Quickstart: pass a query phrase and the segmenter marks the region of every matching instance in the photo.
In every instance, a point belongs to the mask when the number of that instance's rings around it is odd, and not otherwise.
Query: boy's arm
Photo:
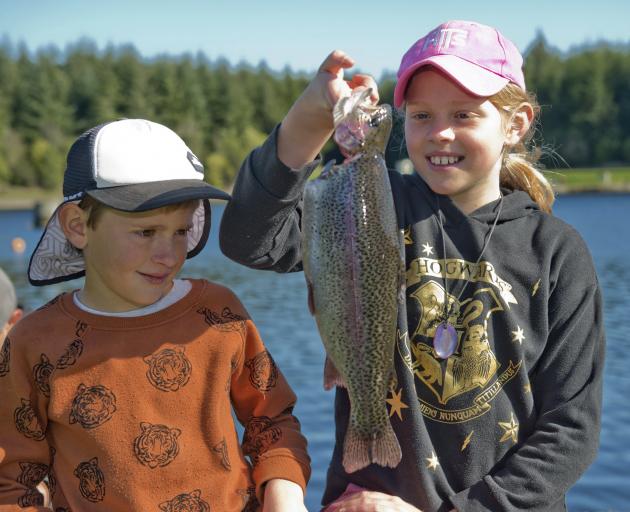
[[[40,390],[35,387],[32,378],[33,368],[25,354],[20,353],[19,346],[14,340],[15,328],[0,350],[0,511],[50,511],[44,504],[44,496],[37,490],[37,486],[50,471],[50,450],[45,436],[46,424],[46,412],[45,399]]]
[[[297,419],[292,413],[296,397],[263,344],[256,328],[251,320],[246,320],[244,331],[244,347],[240,358],[233,373],[231,383],[231,398],[236,415],[245,428],[242,444],[242,452],[251,459],[253,468],[252,473],[258,500],[263,501],[265,484],[276,479],[289,481],[298,485],[304,494],[310,474],[310,459],[307,452],[307,442],[300,430],[300,425]]]
[[[302,488],[297,484],[288,480],[276,479],[266,482],[264,493],[264,503],[263,512],[308,512],[303,503],[304,499],[304,494]]]

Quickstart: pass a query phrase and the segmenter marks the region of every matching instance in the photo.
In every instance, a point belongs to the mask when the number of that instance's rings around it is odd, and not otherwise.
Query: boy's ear
[[[80,208],[77,203],[68,203],[62,206],[58,214],[60,224],[66,237],[71,244],[78,249],[84,249],[87,244],[87,222],[88,212]]]
[[[513,146],[519,143],[529,130],[534,117],[534,112],[532,106],[528,103],[522,103],[511,115],[506,136],[506,144],[509,146]]]

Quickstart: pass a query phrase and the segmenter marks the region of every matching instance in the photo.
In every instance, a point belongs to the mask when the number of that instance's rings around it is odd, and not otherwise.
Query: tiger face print
[[[70,343],[66,349],[66,351],[62,354],[57,362],[56,367],[58,369],[65,369],[75,364],[78,359],[82,353],[83,349],[83,341],[80,339],[76,339]]]
[[[34,366],[32,372],[34,381],[37,387],[45,397],[50,397],[50,385],[49,383],[51,374],[54,370],[53,366],[46,355],[42,353],[40,356],[40,362]]]
[[[82,462],[78,465],[74,471],[74,476],[79,479],[79,489],[82,496],[89,501],[95,503],[103,500],[105,496],[105,482],[104,475],[98,466],[98,459],[95,457],[88,461]]]
[[[18,500],[18,505],[23,508],[26,508],[34,506],[44,506],[44,498],[42,494],[35,488],[29,488]]]
[[[9,373],[10,353],[10,340],[7,335],[3,344],[2,349],[0,352],[0,377],[4,376]]]
[[[249,380],[253,387],[262,393],[265,393],[269,391],[276,385],[278,376],[278,370],[274,361],[269,352],[265,350],[245,362],[245,366],[250,370]]]
[[[206,323],[210,326],[224,332],[235,331],[242,331],[244,328],[244,323],[245,317],[232,312],[229,307],[224,307],[220,314],[217,313],[207,308],[204,307],[197,310],[197,313],[203,316]]]
[[[134,452],[137,459],[144,465],[152,469],[165,466],[172,462],[178,454],[179,448],[177,440],[181,433],[181,430],[158,424],[154,425],[149,423],[144,422],[140,424],[142,432],[134,441]]]
[[[18,482],[28,488],[25,494],[18,499],[18,504],[24,508],[31,506],[43,506],[43,497],[40,492],[36,489],[37,484],[41,482],[49,473],[49,467],[46,465],[41,463],[25,462],[19,462],[21,472],[17,479]]]
[[[112,391],[102,385],[98,385],[87,387],[83,384],[80,384],[72,404],[69,419],[70,424],[78,423],[84,428],[89,429],[98,427],[110,419],[116,410],[116,398]]]
[[[146,375],[150,383],[159,390],[167,392],[172,391],[177,391],[188,383],[192,370],[192,365],[184,353],[184,349],[179,346],[174,349],[164,349],[155,354],[144,358],[144,362],[149,366]]]
[[[75,325],[75,335],[80,339],[87,330],[88,326],[88,324],[78,319]]]
[[[209,512],[210,510],[209,504],[201,498],[201,491],[197,489],[188,494],[183,493],[168,501],[162,503],[158,506],[162,512]]]
[[[34,487],[48,475],[49,469],[47,465],[41,463],[27,462],[19,462],[19,465],[21,472],[17,479],[18,482],[28,487]]]
[[[243,437],[242,449],[244,454],[249,456],[253,465],[257,464],[261,456],[268,450],[270,446],[278,441],[282,436],[282,432],[280,428],[272,426],[273,424],[272,420],[265,415],[260,417],[252,417],[246,425]]]
[[[17,430],[26,437],[38,441],[45,439],[45,433],[34,410],[29,402],[31,401],[21,398],[21,406],[15,409],[14,414],[14,420]]]

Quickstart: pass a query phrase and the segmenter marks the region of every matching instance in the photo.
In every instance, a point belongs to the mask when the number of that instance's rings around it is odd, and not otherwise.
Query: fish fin
[[[385,429],[368,437],[362,436],[350,420],[344,443],[343,464],[344,468],[347,473],[352,473],[361,469],[372,463],[385,467],[395,467],[400,463],[402,456],[400,445],[391,425],[388,420]]]
[[[313,293],[313,288],[311,282],[307,280],[306,282],[307,286],[307,296],[308,308],[310,312],[313,317],[315,314],[315,309]]]
[[[320,178],[324,179],[328,178],[332,171],[336,163],[334,159],[331,159],[325,164],[320,173]]]
[[[345,382],[335,366],[328,356],[326,356],[324,367],[324,389],[329,390],[336,386],[340,387],[345,388],[347,387]]]

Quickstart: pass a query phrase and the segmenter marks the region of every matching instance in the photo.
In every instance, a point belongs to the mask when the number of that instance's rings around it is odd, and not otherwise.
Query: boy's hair
[[[497,108],[507,123],[516,109],[524,103],[530,104],[534,113],[534,118],[528,132],[518,144],[505,149],[500,174],[500,185],[508,188],[526,191],[544,212],[550,213],[555,199],[553,188],[549,182],[535,165],[540,156],[540,150],[531,142],[535,129],[535,121],[540,111],[540,107],[534,94],[524,90],[516,84],[508,83],[504,88],[494,95],[487,99]]]
[[[87,226],[94,230],[98,221],[104,211],[112,208],[88,195],[85,195],[77,205],[83,210],[88,212]],[[169,204],[158,209],[167,212],[173,211],[190,207],[191,208],[196,209],[199,205],[200,199],[192,199],[181,202]]]

